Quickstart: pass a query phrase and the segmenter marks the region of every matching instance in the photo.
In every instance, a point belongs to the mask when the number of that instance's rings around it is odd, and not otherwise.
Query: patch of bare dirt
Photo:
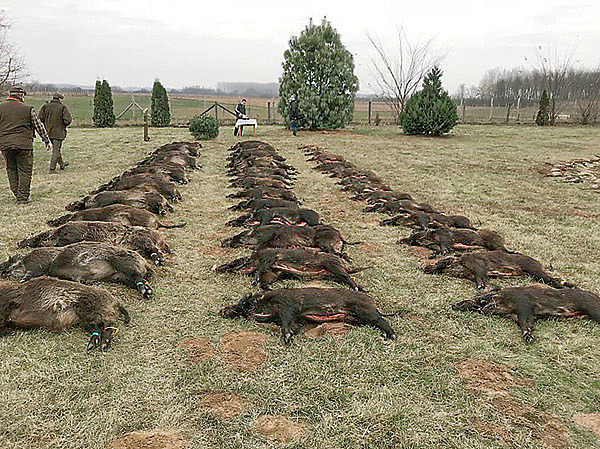
[[[368,253],[372,253],[379,254],[383,251],[383,247],[380,244],[372,242],[362,242],[358,247],[362,250]]]
[[[304,288],[334,288],[334,287],[324,282],[316,280],[315,280],[308,282],[303,285]]]
[[[132,432],[117,438],[107,445],[107,449],[184,449],[188,447],[188,444],[183,437],[180,432],[172,431],[155,430],[153,431],[138,431]]]
[[[430,249],[424,247],[420,247],[414,246],[416,247],[410,247],[413,253],[419,260],[422,264],[429,264],[433,262],[433,260],[428,258],[432,252]]]
[[[574,416],[574,420],[577,425],[586,429],[594,433],[599,440],[600,438],[600,413],[592,413],[588,414],[584,413],[580,413]]]
[[[323,323],[305,331],[304,334],[307,338],[313,339],[317,339],[329,336],[336,340],[344,340],[352,328],[350,324],[339,322],[332,322],[330,323]]]
[[[205,256],[223,256],[229,253],[228,249],[218,246],[198,246],[197,248],[197,252],[202,255]]]
[[[228,369],[239,372],[250,372],[254,371],[267,360],[267,355],[264,347],[267,340],[267,336],[261,333],[249,331],[244,332],[230,333],[223,337],[219,348],[222,365]]]
[[[510,445],[513,440],[512,435],[515,429],[526,429],[533,438],[549,448],[561,448],[570,442],[570,431],[557,416],[537,409],[520,401],[510,394],[510,390],[516,386],[532,387],[531,382],[516,375],[514,366],[489,361],[473,359],[466,359],[456,364],[457,373],[466,381],[467,392],[478,397],[484,404],[495,409],[499,415],[500,423],[488,422],[477,418],[473,420],[473,426],[485,435],[493,438],[503,445]]]
[[[217,417],[223,420],[230,420],[246,412],[244,402],[240,396],[236,394],[227,392],[211,392],[206,394],[205,394],[198,404],[201,409],[208,411]]]
[[[461,378],[467,382],[467,389],[470,393],[507,392],[512,388],[516,386],[523,386],[532,387],[531,382],[523,379],[514,374],[515,366],[485,360],[473,359],[466,359],[459,362],[455,365]]]
[[[285,445],[290,444],[297,441],[303,437],[307,430],[307,425],[282,415],[261,415],[256,421],[251,429],[252,432],[267,440],[278,444]]]
[[[186,354],[191,361],[198,362],[203,362],[210,358],[214,352],[215,348],[207,337],[197,337],[183,340],[176,346],[185,351]]]

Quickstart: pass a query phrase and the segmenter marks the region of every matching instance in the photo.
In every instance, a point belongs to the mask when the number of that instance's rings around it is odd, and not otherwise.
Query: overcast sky
[[[396,27],[403,26],[411,40],[434,37],[437,46],[446,50],[447,55],[442,64],[444,85],[452,94],[461,83],[477,84],[486,70],[496,67],[530,66],[525,57],[532,61],[534,46],[557,46],[562,52],[575,47],[581,66],[593,67],[600,65],[600,0],[451,1],[447,0],[409,1],[370,0],[357,2],[345,1],[305,0],[298,2],[256,0],[250,1],[120,0],[0,0],[0,9],[4,9],[12,22],[10,38],[21,50],[33,79],[44,82],[92,85],[97,78],[105,78],[115,86],[150,86],[155,78],[174,88],[195,85],[215,87],[218,81],[245,81],[272,82],[278,80],[284,51],[291,35],[298,35],[312,16],[317,24],[324,15],[340,33],[344,44],[354,55],[361,93],[375,93],[370,60],[373,53],[365,33],[376,34],[385,43],[394,44]]]

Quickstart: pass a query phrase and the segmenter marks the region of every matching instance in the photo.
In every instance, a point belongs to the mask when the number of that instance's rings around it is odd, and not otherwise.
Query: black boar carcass
[[[315,226],[320,224],[320,217],[316,211],[309,209],[293,207],[274,207],[276,208],[265,209],[255,212],[243,215],[226,223],[227,226],[237,227],[242,226],[251,226],[273,224],[278,224],[292,226]]]
[[[457,311],[473,311],[488,315],[497,315],[514,319],[519,326],[525,342],[530,343],[534,340],[533,331],[536,318],[581,318],[588,317],[600,323],[600,299],[596,294],[577,288],[568,288],[556,289],[542,285],[529,285],[529,286],[498,289],[480,294],[474,298],[454,304],[452,308]]]
[[[510,253],[500,250],[493,251],[480,251],[457,256],[449,256],[442,259],[433,264],[424,267],[424,271],[429,274],[448,274],[455,277],[468,279],[475,282],[478,289],[485,288],[490,277],[497,278],[510,278],[530,276],[537,282],[543,282],[556,288],[572,287],[572,285],[549,274],[544,268],[540,262],[533,258],[522,254]]]
[[[35,277],[50,276],[62,279],[85,283],[97,281],[107,281],[123,284],[138,291],[144,298],[149,299],[153,293],[149,283],[154,271],[150,265],[139,253],[109,243],[93,242],[80,242],[62,247],[45,247],[35,249],[27,254],[16,254],[0,265],[0,276],[23,282]]]
[[[433,251],[432,257],[439,255],[445,254],[451,251],[460,251],[481,249],[496,250],[500,250],[511,253],[514,252],[506,248],[504,238],[495,232],[487,230],[453,229],[444,227],[436,229],[419,231],[415,231],[408,237],[399,241],[398,243],[426,247]]]
[[[462,228],[475,230],[470,221],[467,217],[459,215],[448,215],[437,213],[427,213],[419,211],[405,211],[391,218],[382,220],[380,223],[381,226],[405,226],[423,230],[434,228],[440,228],[444,227],[453,228]]]
[[[64,215],[55,219],[47,221],[47,224],[54,227],[73,221],[99,221],[120,223],[125,225],[146,227],[152,229],[167,228],[167,229],[184,227],[187,223],[181,223],[175,224],[162,222],[152,213],[146,210],[127,205],[119,204],[115,204],[103,207],[87,209]]]
[[[71,203],[64,208],[69,211],[75,211],[94,208],[100,208],[115,204],[121,204],[147,210],[160,215],[165,215],[167,211],[172,212],[173,208],[164,196],[156,192],[147,192],[135,190],[125,190],[121,191],[108,191],[89,196],[77,201]]]
[[[372,298],[364,293],[346,289],[296,288],[298,289],[280,289],[257,294],[249,294],[245,296],[235,305],[223,308],[219,313],[221,317],[230,318],[242,317],[251,318],[259,322],[273,323],[281,326],[283,339],[286,344],[291,343],[292,337],[300,328],[303,324],[341,321],[356,325],[368,325],[381,331],[385,338],[392,340],[396,338],[396,334],[384,317],[377,309]]]
[[[35,247],[60,247],[83,241],[106,242],[118,245],[136,251],[146,258],[153,261],[157,265],[164,264],[166,254],[170,254],[170,250],[162,235],[157,231],[142,227],[136,227],[108,222],[82,221],[80,222],[69,222],[54,229],[49,230],[23,240],[18,243],[18,248]]]
[[[265,290],[269,289],[272,283],[287,276],[296,276],[302,278],[327,278],[346,285],[357,291],[364,290],[352,279],[351,275],[365,268],[348,269],[340,258],[334,255],[323,253],[317,253],[303,249],[292,249],[272,248],[255,251],[250,257],[240,258],[215,268],[218,273],[233,272],[239,272],[249,275],[253,275],[257,284]]]
[[[125,174],[118,177],[99,187],[90,193],[91,196],[101,192],[108,191],[124,191],[129,190],[154,191],[161,194],[169,201],[181,201],[181,195],[175,186],[167,176],[157,173],[142,173],[138,174]]]
[[[118,299],[105,290],[74,282],[45,277],[39,277],[23,283],[8,283],[0,284],[0,334],[7,334],[12,328],[31,329],[42,328],[57,332],[61,332],[71,327],[78,326],[91,333],[87,346],[88,351],[98,346],[103,350],[107,350],[118,330],[115,326],[118,320],[122,315],[126,325],[130,322],[129,314]]]

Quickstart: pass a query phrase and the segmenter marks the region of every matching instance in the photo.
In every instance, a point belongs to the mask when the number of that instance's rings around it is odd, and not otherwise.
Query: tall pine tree
[[[170,122],[170,111],[168,97],[166,90],[160,82],[159,80],[155,80],[152,91],[151,104],[151,126],[161,127],[168,126]]]
[[[109,83],[104,79],[101,83],[98,79],[95,86],[94,101],[93,124],[97,127],[111,127],[116,123],[113,104],[112,93]]]
[[[412,96],[406,104],[405,112],[401,114],[400,119],[401,126],[406,134],[419,134],[433,136],[439,136],[450,131],[455,125],[458,119],[456,104],[451,99],[448,94],[442,87],[441,81],[442,71],[437,67],[433,67],[424,79],[423,85],[423,89]]]
[[[292,36],[289,42],[289,49],[284,52],[283,74],[280,78],[280,93],[279,112],[289,120],[289,106],[291,97],[296,96],[302,125],[311,128],[340,128],[349,123],[353,116],[354,98],[358,88],[358,79],[354,73],[354,63],[352,54],[342,44],[340,35],[327,20],[323,19],[321,25],[315,26],[311,21],[298,37]]]
[[[550,125],[549,108],[550,103],[547,91],[544,89],[541,96],[539,103],[539,108],[535,119],[536,125],[541,126],[546,126]]]

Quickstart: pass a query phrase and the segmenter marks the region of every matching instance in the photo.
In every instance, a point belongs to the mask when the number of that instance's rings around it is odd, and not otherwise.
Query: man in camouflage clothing
[[[24,103],[25,91],[20,87],[14,87],[10,89],[8,98],[0,104],[0,148],[6,161],[6,167],[10,188],[14,195],[18,204],[27,204],[31,202],[30,190],[33,167],[33,142],[36,131],[46,145],[46,150],[52,150],[52,145],[44,126],[37,116],[33,107]]]
[[[49,169],[49,173],[55,173],[57,163],[62,171],[66,166],[70,163],[63,160],[61,152],[62,144],[67,134],[66,128],[71,124],[72,118],[70,113],[65,105],[61,101],[65,97],[59,93],[55,93],[51,101],[43,105],[39,112],[39,117],[45,126],[52,143],[53,150]]]

